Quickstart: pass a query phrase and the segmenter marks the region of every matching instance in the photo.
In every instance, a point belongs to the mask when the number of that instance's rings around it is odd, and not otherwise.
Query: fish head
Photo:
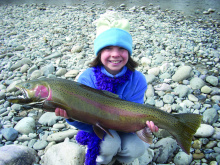
[[[50,90],[49,86],[46,82],[37,80],[31,80],[33,81],[22,82],[15,85],[15,87],[19,89],[22,93],[25,99],[34,101],[35,102],[42,101],[48,99],[50,94]]]

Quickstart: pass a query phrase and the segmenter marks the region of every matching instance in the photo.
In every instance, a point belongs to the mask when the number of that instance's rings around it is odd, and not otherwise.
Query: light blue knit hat
[[[132,38],[130,34],[129,35],[130,25],[127,19],[122,19],[117,12],[109,11],[99,17],[101,18],[97,20],[96,23],[97,28],[96,31],[96,38],[94,42],[94,50],[96,55],[97,55],[99,51],[105,47],[110,46],[117,46],[125,48],[127,51],[128,49],[129,54],[132,55]]]

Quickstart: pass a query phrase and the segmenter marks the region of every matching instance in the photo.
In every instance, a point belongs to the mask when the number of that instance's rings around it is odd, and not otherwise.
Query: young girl
[[[129,25],[128,21],[118,17],[117,13],[112,12],[108,12],[101,16],[97,23],[97,36],[94,42],[94,51],[97,56],[90,64],[91,67],[81,74],[78,80],[78,82],[96,89],[109,91],[118,95],[122,99],[129,101],[144,104],[144,95],[147,88],[147,83],[144,75],[134,69],[139,65],[131,58],[132,54],[132,38],[128,31],[129,31]],[[99,165],[103,164],[107,164],[112,161],[113,157],[117,159],[120,163],[132,163],[137,158],[143,155],[148,145],[140,139],[136,134],[119,132],[110,129],[110,131],[114,138],[107,134],[105,135],[104,140],[100,140],[94,133],[91,125],[68,119],[68,117],[65,110],[57,108],[55,112],[57,116],[62,116],[67,118],[67,122],[80,130],[76,138],[79,143],[88,145],[88,148],[86,156],[86,164],[90,165],[95,164]],[[158,132],[158,127],[151,121],[146,121],[146,126],[153,132]]]

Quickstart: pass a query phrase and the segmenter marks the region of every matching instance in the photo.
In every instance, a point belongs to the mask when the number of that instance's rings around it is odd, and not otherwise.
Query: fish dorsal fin
[[[104,90],[102,90],[103,93],[109,96],[114,98],[118,98],[119,100],[120,97],[118,95],[108,91]]]
[[[93,125],[93,129],[96,135],[102,140],[104,139],[104,137],[105,133],[106,133],[113,137],[113,136],[109,131],[104,128],[98,123],[95,124],[97,125]]]
[[[140,139],[149,144],[152,144],[152,141],[153,139],[151,130],[147,127],[145,127],[145,128],[136,132],[137,135]]]

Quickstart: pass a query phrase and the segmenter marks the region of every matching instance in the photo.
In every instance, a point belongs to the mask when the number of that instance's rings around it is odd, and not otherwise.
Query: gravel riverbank
[[[26,109],[17,104],[12,105],[7,101],[7,97],[20,95],[21,93],[14,88],[15,84],[22,81],[44,77],[52,78],[56,77],[74,80],[88,67],[88,63],[94,58],[93,43],[95,36],[95,27],[92,22],[107,10],[103,7],[88,7],[84,5],[74,6],[57,6],[41,4],[21,5],[0,5],[0,12],[0,85],[0,164],[20,164],[43,164],[47,165],[62,164],[83,164],[85,147],[76,144],[74,137],[78,131],[66,123],[62,117],[56,117],[54,113],[45,112],[40,109]],[[217,165],[220,161],[220,95],[219,72],[220,66],[219,62],[220,50],[220,23],[209,17],[212,12],[219,12],[214,9],[208,9],[202,13],[192,16],[185,16],[181,12],[170,10],[160,10],[159,6],[152,5],[127,8],[123,3],[116,8],[110,7],[108,9],[118,11],[131,22],[131,34],[133,38],[133,58],[140,63],[138,70],[145,74],[148,84],[148,88],[146,92],[146,103],[153,105],[171,113],[195,113],[203,115],[203,123],[197,132],[193,141],[190,155],[186,155],[172,138],[163,130],[155,134],[154,143],[139,160],[139,165],[154,164],[190,164]]]

